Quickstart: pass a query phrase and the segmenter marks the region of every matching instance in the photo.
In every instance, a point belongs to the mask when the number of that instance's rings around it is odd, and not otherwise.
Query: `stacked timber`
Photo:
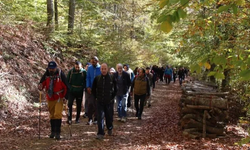
[[[228,121],[228,92],[218,92],[217,88],[215,85],[203,82],[197,81],[193,81],[195,82],[185,84],[182,88],[183,93],[179,103],[180,109],[180,118],[181,116],[180,124],[183,130],[183,134],[188,137],[195,138],[206,137],[215,138],[219,136],[223,136],[225,133],[225,127]]]

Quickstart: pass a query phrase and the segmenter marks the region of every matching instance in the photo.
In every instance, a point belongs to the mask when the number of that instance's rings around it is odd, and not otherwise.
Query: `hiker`
[[[172,70],[169,66],[168,64],[167,66],[164,73],[165,74],[165,78],[166,84],[169,84],[171,80],[172,76]]]
[[[173,68],[173,78],[174,84],[176,81],[177,76],[177,72],[176,68]]]
[[[86,99],[88,102],[88,110],[87,114],[88,116],[88,120],[87,125],[92,125],[92,123],[97,123],[97,117],[96,106],[96,102],[91,90],[93,82],[95,77],[101,74],[100,68],[99,61],[98,57],[94,56],[91,59],[91,64],[93,64],[89,66],[87,71],[86,88],[87,88]],[[94,121],[93,118],[93,114],[94,116]]]
[[[56,140],[60,140],[60,136],[62,119],[63,103],[65,103],[65,98],[67,91],[67,81],[66,77],[62,71],[58,68],[56,62],[52,61],[48,63],[48,68],[47,68],[45,73],[41,79],[38,88],[41,92],[45,87],[46,93],[46,97],[48,105],[48,109],[50,114],[50,119],[51,131],[50,138],[56,138]]]
[[[132,83],[135,77],[133,70],[130,68],[128,64],[124,64],[123,67],[124,71],[128,73],[130,76],[131,83]],[[130,94],[129,95],[128,93],[127,106],[128,107],[132,106],[131,105],[131,98]],[[129,89],[129,93],[130,93],[130,88]]]
[[[117,105],[119,121],[126,122],[127,120],[127,102],[129,93],[130,85],[131,87],[131,82],[129,74],[127,72],[123,71],[123,65],[121,64],[117,64],[116,67],[117,72],[114,75],[114,79],[115,77],[117,91],[116,95]]]
[[[179,84],[182,85],[182,82],[184,78],[185,74],[184,73],[184,69],[181,67],[180,67],[178,72]]]
[[[97,112],[98,120],[97,122],[98,126],[97,139],[103,139],[104,135],[105,135],[104,130],[104,116],[106,120],[106,124],[108,131],[108,135],[112,135],[113,123],[113,113],[114,98],[116,94],[116,81],[115,81],[113,76],[108,73],[108,67],[106,63],[103,63],[101,66],[101,75],[98,76],[94,78],[92,89],[92,93],[94,97],[94,98],[97,102]]]
[[[137,116],[140,121],[143,112],[144,102],[146,98],[146,97],[150,96],[150,88],[148,79],[145,75],[145,69],[141,68],[137,70],[139,70],[139,74],[134,80],[131,87],[131,95],[134,95],[135,106],[136,110],[136,118]],[[140,101],[140,108],[138,105]]]
[[[83,118],[87,118],[88,114],[87,116],[88,108],[88,99],[86,99],[86,94],[87,92],[86,87],[83,94],[84,108],[84,113]],[[86,71],[87,73],[88,67],[92,64],[88,62],[88,64],[87,62],[84,68]]]
[[[82,66],[81,62],[77,61],[76,61],[73,68],[69,71],[67,76],[67,80],[70,86],[70,92],[68,102],[68,109],[69,107],[68,114],[68,118],[67,123],[70,124],[72,123],[72,108],[74,101],[75,100],[76,100],[76,104],[77,112],[76,116],[75,123],[80,123],[79,120],[80,117],[83,94],[84,90],[86,86],[86,70],[82,68]]]
[[[152,93],[153,87],[154,79],[153,75],[150,70],[150,67],[146,67],[146,77],[148,78],[149,82],[150,89],[150,93]],[[151,96],[150,96],[145,100],[145,104],[144,104],[145,106],[147,102],[148,103],[148,107],[151,107]]]

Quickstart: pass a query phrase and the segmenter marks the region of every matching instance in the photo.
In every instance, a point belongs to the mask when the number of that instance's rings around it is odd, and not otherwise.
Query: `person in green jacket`
[[[79,121],[81,110],[82,99],[84,90],[86,86],[86,70],[82,68],[82,66],[81,62],[77,61],[76,61],[73,68],[68,72],[67,79],[70,86],[70,88],[68,104],[69,111],[68,112],[68,119],[67,123],[70,124],[72,123],[72,106],[75,99],[76,99],[77,111],[75,123],[79,123]]]

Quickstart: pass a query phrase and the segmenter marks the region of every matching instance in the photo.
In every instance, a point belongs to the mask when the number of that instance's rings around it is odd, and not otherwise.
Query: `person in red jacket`
[[[46,95],[47,100],[48,104],[48,108],[50,115],[51,133],[50,138],[54,138],[55,136],[56,140],[59,140],[60,138],[61,127],[62,117],[63,105],[67,91],[67,83],[63,82],[66,81],[66,77],[62,71],[58,68],[57,69],[57,65],[54,61],[50,61],[52,62],[49,62],[47,70],[40,81],[40,83],[38,87],[39,90],[43,90],[45,88],[47,94]]]

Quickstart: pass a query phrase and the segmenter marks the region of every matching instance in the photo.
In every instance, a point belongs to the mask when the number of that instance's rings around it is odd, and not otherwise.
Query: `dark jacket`
[[[122,71],[122,75],[123,85],[125,87],[123,92],[124,96],[128,91],[131,85],[130,75],[126,72],[124,71]],[[118,77],[118,73],[117,71],[114,75],[114,77],[117,84]],[[117,89],[119,88],[118,86]]]
[[[67,76],[67,80],[70,86],[70,92],[73,93],[77,94],[77,93],[81,94],[85,88],[86,86],[86,70],[82,68],[78,71],[74,70],[76,69],[74,68],[69,71]]]
[[[140,76],[137,76],[134,80],[131,87],[131,91],[135,90],[134,91],[134,94],[136,95],[140,95],[147,94],[145,95],[150,96],[151,92],[150,94],[150,89],[149,82],[148,78],[145,76],[141,78]],[[141,85],[144,84],[144,86]],[[138,94],[137,92],[138,90]]]
[[[113,76],[109,74],[105,75],[105,76],[101,74],[102,75],[96,76],[93,82],[92,89],[92,93],[95,98],[98,102],[108,104],[113,102],[117,91],[116,86],[116,82]]]

